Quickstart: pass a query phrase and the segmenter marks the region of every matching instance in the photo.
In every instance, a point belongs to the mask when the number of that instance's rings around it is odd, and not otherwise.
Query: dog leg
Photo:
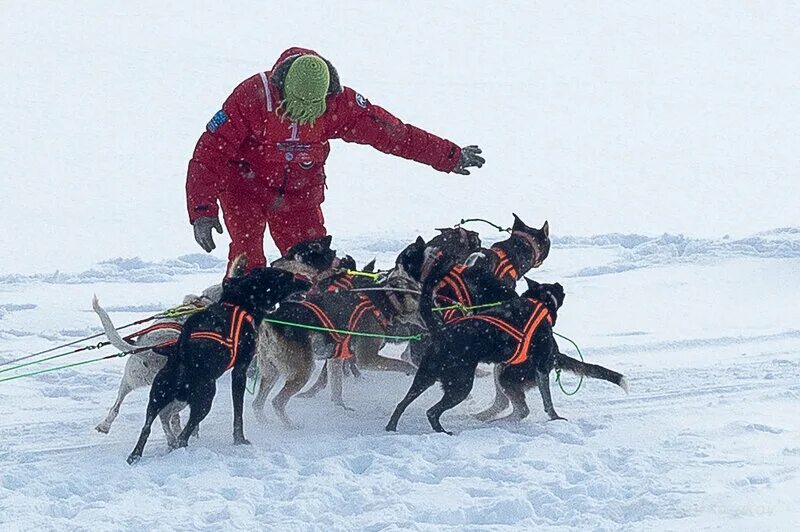
[[[335,405],[339,406],[348,411],[355,411],[346,405],[343,400],[343,390],[342,386],[343,376],[343,367],[347,361],[340,359],[331,359],[325,362],[328,368],[329,377],[331,384],[331,399]]]
[[[407,343],[402,353],[401,352],[400,360],[410,363],[412,363],[413,358],[412,355],[412,342],[407,342]]]
[[[150,393],[145,422],[136,445],[127,459],[128,464],[132,465],[137,462],[141,457],[146,443],[151,431],[151,427],[160,412],[173,401],[176,392],[175,375],[174,367],[167,365],[157,374],[154,380]]]
[[[417,372],[410,388],[406,395],[396,407],[385,429],[387,431],[396,431],[399,420],[407,407],[426,390],[435,384],[437,379],[434,373],[422,368]]]
[[[245,438],[243,430],[243,403],[247,380],[247,365],[238,365],[234,367],[232,374],[232,394],[234,418],[233,431],[234,445],[250,445],[250,442]]]
[[[399,372],[408,375],[413,375],[417,368],[411,363],[401,360],[393,358],[381,356],[376,354],[369,364],[362,364],[365,369],[369,369],[383,371]]]
[[[163,431],[167,441],[168,447],[173,448],[177,439],[177,435],[181,433],[180,425],[176,431],[174,425],[173,427],[172,419],[174,415],[174,411],[168,406],[158,414],[161,422]]]
[[[274,409],[279,418],[287,428],[297,428],[285,412],[286,405],[291,398],[293,396],[306,385],[310,377],[313,365],[313,361],[308,363],[301,363],[293,375],[289,376],[280,392],[273,398],[272,403]]]
[[[260,367],[261,378],[260,379],[258,392],[253,402],[254,413],[258,421],[262,423],[266,423],[266,417],[264,411],[264,407],[270,392],[277,381],[280,374],[279,369],[274,365],[270,363],[265,363],[264,367]]]
[[[177,439],[176,446],[178,448],[187,447],[189,438],[194,432],[201,422],[207,415],[211,408],[216,391],[216,381],[212,380],[207,383],[198,387],[197,389],[193,391],[189,399],[190,413],[189,419]]]
[[[169,419],[170,428],[175,438],[182,432],[182,427],[180,417],[180,411],[185,407],[185,403],[180,403],[175,405]],[[199,437],[198,431],[195,431],[194,436]]]
[[[155,415],[148,414],[138,440],[133,450],[127,458],[127,464],[132,465],[139,461],[142,455],[146,443],[151,431],[151,426],[156,417]]]
[[[317,379],[310,389],[296,395],[299,398],[311,398],[315,396],[318,392],[327,387],[328,381],[328,360],[326,360],[323,365],[322,369]]]
[[[384,340],[377,338],[362,338],[354,340],[354,350],[358,364],[361,368],[379,371],[389,371],[405,373],[407,375],[411,375],[415,373],[416,369],[414,365],[407,361],[381,356],[379,353],[384,344]]]
[[[114,404],[111,408],[106,418],[101,423],[96,426],[96,431],[106,434],[108,433],[112,424],[118,415],[119,414],[119,410],[123,401],[128,394],[136,388],[131,386],[124,375],[119,387],[118,395]]]
[[[567,419],[558,415],[554,409],[550,391],[549,372],[544,372],[537,368],[536,373],[537,383],[542,399],[545,412],[546,412],[551,420],[565,420]]]
[[[343,368],[346,370],[356,379],[361,379],[361,373],[356,362],[355,358],[348,360]]]
[[[504,411],[509,406],[509,401],[500,384],[500,376],[505,366],[504,364],[495,364],[493,373],[495,386],[495,396],[493,404],[487,409],[474,415],[473,417],[484,422],[489,421]]]
[[[440,423],[440,417],[446,411],[456,406],[465,400],[469,394],[472,388],[475,376],[475,368],[471,368],[466,375],[455,375],[449,376],[449,380],[443,381],[444,395],[442,399],[428,410],[426,414],[430,424],[434,431],[441,432],[451,435],[454,433],[445,430]]]
[[[421,341],[410,341],[406,350],[410,359],[406,360],[416,368],[419,368],[422,363],[425,356],[429,354],[431,347],[432,339],[427,333],[422,336]]]
[[[507,416],[500,418],[494,421],[519,421],[525,418],[529,415],[530,411],[526,401],[525,392],[523,384],[519,381],[509,382],[503,381],[502,376],[498,383],[501,387],[500,393],[502,393],[509,398],[513,408],[512,412]]]

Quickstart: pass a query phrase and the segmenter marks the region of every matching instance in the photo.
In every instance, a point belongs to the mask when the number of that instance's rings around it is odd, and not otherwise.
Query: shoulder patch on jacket
[[[219,110],[212,118],[207,125],[207,130],[211,133],[216,133],[217,129],[229,120],[229,116],[227,114],[224,110]]]
[[[362,108],[366,108],[368,102],[366,98],[362,95],[361,94],[356,92],[355,95],[355,99],[357,104]]]

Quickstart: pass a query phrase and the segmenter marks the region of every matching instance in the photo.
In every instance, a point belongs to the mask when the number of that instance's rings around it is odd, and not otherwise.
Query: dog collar
[[[425,258],[421,269],[420,278],[420,282],[424,283],[424,282],[430,274],[431,271],[438,261],[443,255],[443,251],[436,249],[435,251],[431,250],[431,252]]]
[[[539,257],[541,253],[538,242],[530,235],[522,231],[512,231],[511,235],[519,238],[525,241],[530,245],[532,252],[532,268],[538,267],[543,261],[539,261]]]

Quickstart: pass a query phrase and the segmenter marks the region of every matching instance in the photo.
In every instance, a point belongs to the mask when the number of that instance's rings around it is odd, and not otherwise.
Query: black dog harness
[[[190,334],[190,339],[205,339],[214,341],[227,348],[230,354],[230,360],[224,371],[226,371],[234,366],[237,360],[239,353],[239,348],[241,335],[245,326],[249,327],[254,337],[255,335],[255,324],[253,316],[239,306],[223,302],[223,306],[229,310],[230,318],[228,335],[224,336],[218,332],[214,331],[195,331]]]
[[[324,328],[349,331],[356,331],[364,316],[370,313],[375,317],[382,329],[386,330],[389,325],[388,321],[381,311],[376,307],[368,297],[363,294],[358,294],[358,301],[349,313],[333,317],[321,307],[312,301],[306,300],[296,303],[308,309],[313,313]],[[334,354],[332,358],[344,360],[351,358],[353,354],[350,345],[351,335],[329,330],[328,334],[334,343]],[[337,326],[337,322],[339,323],[345,326]]]
[[[541,324],[544,319],[552,326],[553,322],[550,312],[540,301],[529,298],[528,299],[533,305],[533,309],[523,327],[521,328],[507,321],[492,315],[482,314],[469,315],[455,318],[448,323],[453,324],[463,322],[469,320],[479,320],[489,324],[512,337],[517,343],[516,349],[506,363],[512,365],[520,364],[528,360],[528,353],[533,335]]]

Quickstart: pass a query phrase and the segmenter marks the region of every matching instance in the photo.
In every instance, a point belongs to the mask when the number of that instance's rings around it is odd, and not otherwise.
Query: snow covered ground
[[[532,417],[518,424],[482,424],[469,416],[491,402],[491,379],[479,379],[471,398],[442,418],[457,436],[432,434],[423,413],[441,392],[433,388],[408,409],[396,435],[382,431],[389,414],[410,383],[410,377],[367,372],[360,381],[346,381],[345,396],[355,413],[333,406],[325,395],[291,402],[289,412],[303,427],[287,432],[274,416],[260,426],[247,408],[245,422],[253,447],[232,447],[229,378],[224,378],[212,411],[189,449],[168,453],[160,429],[156,428],[141,463],[133,468],[124,463],[143,421],[146,391],[133,392],[108,436],[93,431],[114,399],[124,360],[113,360],[0,384],[0,527],[4,529],[197,529],[342,530],[665,529],[747,529],[792,530],[797,526],[800,497],[800,327],[800,258],[795,229],[752,237],[736,245],[724,240],[691,241],[692,259],[684,262],[675,246],[678,236],[650,239],[616,235],[560,240],[536,278],[561,281],[568,292],[557,330],[578,340],[587,359],[624,372],[630,379],[631,395],[603,382],[589,380],[575,397],[555,393],[556,408],[569,422],[546,422],[537,394],[531,394]],[[119,324],[148,315],[216,281],[222,265],[166,266],[120,261],[74,277],[1,279],[0,362],[98,331],[98,321],[90,309],[90,296],[96,292]],[[346,243],[361,261],[377,255],[380,265],[389,266],[395,241],[373,239]],[[614,271],[616,263],[632,256],[648,257],[631,270]],[[765,238],[787,252],[758,251]]]

